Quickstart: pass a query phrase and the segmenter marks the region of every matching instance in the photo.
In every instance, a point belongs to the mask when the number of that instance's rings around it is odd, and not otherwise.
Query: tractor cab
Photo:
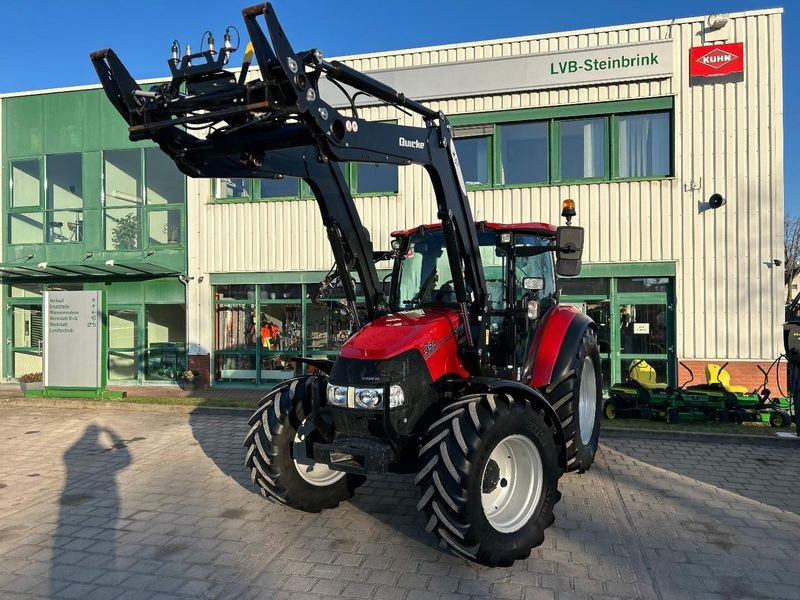
[[[482,368],[483,374],[518,379],[535,326],[548,311],[557,304],[554,257],[556,228],[544,223],[503,224],[483,222],[477,224],[477,236],[487,293],[485,355]],[[457,316],[458,306],[454,291],[449,259],[441,225],[435,224],[393,233],[393,247],[396,251],[389,295],[389,304],[393,312],[426,312],[448,310]]]

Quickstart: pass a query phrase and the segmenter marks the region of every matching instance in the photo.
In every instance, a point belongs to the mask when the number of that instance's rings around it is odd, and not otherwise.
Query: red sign
[[[744,72],[744,52],[743,43],[734,43],[695,47],[689,48],[689,77],[714,77],[730,75]]]

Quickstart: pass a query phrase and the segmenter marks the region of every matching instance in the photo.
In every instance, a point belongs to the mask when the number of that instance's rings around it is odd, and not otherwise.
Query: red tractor
[[[353,332],[334,361],[297,358],[315,368],[314,373],[279,384],[259,404],[245,437],[246,467],[263,494],[289,507],[314,512],[339,505],[373,472],[415,473],[428,530],[459,555],[487,565],[507,565],[530,554],[554,520],[553,507],[559,499],[558,480],[565,470],[585,471],[592,464],[598,443],[601,396],[600,363],[594,322],[574,308],[560,304],[556,277],[578,274],[584,231],[569,224],[575,213],[573,201],[565,201],[562,213],[568,224],[557,228],[543,223],[502,224],[473,221],[448,118],[342,63],[325,61],[319,51],[294,52],[268,3],[242,11],[251,40],[239,75],[225,69],[233,49],[229,43],[181,58],[173,46],[172,80],[143,91],[110,49],[91,54],[106,94],[129,124],[131,140],[154,139],[186,175],[197,177],[300,177],[308,183],[318,204],[336,263],[324,288],[335,278],[343,293],[342,307],[353,323]],[[433,184],[440,223],[394,233],[390,251],[374,252],[337,161],[424,166]],[[422,126],[412,127],[361,119],[352,91],[421,116]],[[350,97],[350,108],[338,109],[319,96],[319,80],[325,76]],[[374,261],[393,260],[389,290],[385,292]],[[252,54],[259,61],[261,79],[247,79]],[[272,44],[257,21],[263,16]]]

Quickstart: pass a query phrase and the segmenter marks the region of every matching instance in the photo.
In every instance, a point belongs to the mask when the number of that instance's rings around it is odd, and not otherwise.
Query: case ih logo
[[[742,73],[744,69],[744,59],[743,43],[734,43],[710,46],[705,46],[690,48],[689,59],[689,70],[690,78],[699,78],[716,77]]]

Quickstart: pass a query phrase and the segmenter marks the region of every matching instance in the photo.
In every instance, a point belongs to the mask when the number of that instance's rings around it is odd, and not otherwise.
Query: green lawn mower
[[[626,418],[640,418],[663,419],[670,423],[685,421],[752,422],[764,422],[776,427],[787,427],[792,421],[789,401],[783,398],[772,398],[766,384],[770,372],[778,361],[774,362],[767,371],[759,367],[766,378],[761,390],[750,393],[744,386],[732,385],[730,375],[725,369],[726,363],[721,366],[713,363],[705,367],[706,384],[689,385],[694,379],[694,373],[687,365],[680,363],[689,373],[691,379],[677,390],[657,381],[655,369],[643,360],[632,362],[627,382],[610,387],[610,396],[604,406],[605,419]]]

